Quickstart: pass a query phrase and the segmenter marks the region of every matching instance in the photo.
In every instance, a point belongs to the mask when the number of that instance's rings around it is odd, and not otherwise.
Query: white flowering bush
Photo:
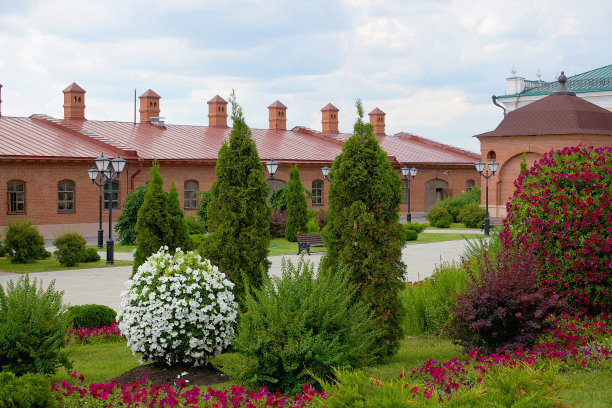
[[[117,318],[121,332],[125,336],[134,355],[140,354],[141,363],[148,361],[163,361],[169,364],[181,362],[197,366],[203,364],[207,357],[217,354],[229,345],[234,335],[234,325],[237,315],[237,307],[232,290],[235,285],[207,260],[191,252],[184,253],[178,248],[174,254],[168,253],[168,247],[162,247],[159,251],[147,259],[127,283],[127,290],[121,294],[121,304]]]

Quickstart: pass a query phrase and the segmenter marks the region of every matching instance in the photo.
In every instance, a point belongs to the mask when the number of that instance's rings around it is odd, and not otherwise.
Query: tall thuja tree
[[[134,274],[142,263],[143,264],[150,255],[158,251],[161,246],[165,244],[165,239],[170,233],[168,219],[169,218],[167,193],[163,189],[163,180],[159,172],[159,165],[155,159],[150,171],[151,178],[147,184],[147,188],[143,202],[138,211],[138,215],[135,229],[138,235],[136,239],[137,249],[134,257],[133,272]]]
[[[382,340],[386,345],[385,354],[391,354],[397,351],[402,335],[403,312],[399,296],[404,284],[405,266],[401,260],[401,251],[404,241],[398,213],[401,199],[401,182],[398,175],[387,160],[387,154],[379,146],[373,134],[373,126],[363,122],[363,108],[359,99],[357,105],[358,118],[354,126],[354,133],[343,145],[342,153],[334,160],[330,171],[329,204],[327,218],[327,225],[322,233],[328,250],[322,261],[323,273],[345,273],[358,288],[357,299],[366,302],[376,319],[378,326],[383,329]]]
[[[181,207],[178,192],[174,180],[172,180],[170,190],[168,194],[168,226],[169,234],[164,240],[170,251],[174,252],[175,248],[180,248],[184,250],[192,250],[192,245],[191,240],[185,224],[184,213]]]
[[[285,231],[285,237],[288,241],[297,242],[296,234],[300,232],[305,232],[308,219],[308,215],[306,197],[304,193],[304,189],[300,179],[299,171],[296,164],[289,171],[290,180],[287,184],[286,201],[287,199],[287,221]]]
[[[254,288],[262,287],[263,277],[267,273],[270,263],[267,258],[270,239],[269,224],[270,209],[267,204],[269,188],[263,176],[263,168],[249,128],[245,122],[241,108],[237,103],[233,92],[231,97],[233,128],[230,134],[229,143],[224,142],[219,151],[215,171],[216,179],[211,188],[213,198],[207,206],[208,224],[211,234],[202,244],[201,253],[222,271],[235,284],[234,293],[239,303],[244,306],[245,292],[245,283]]]

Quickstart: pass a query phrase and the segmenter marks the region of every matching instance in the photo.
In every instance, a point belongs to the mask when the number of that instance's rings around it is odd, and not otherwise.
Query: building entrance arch
[[[440,179],[433,179],[425,182],[425,211],[428,212],[430,207],[437,201],[447,197],[452,196],[452,191],[448,187],[448,182]]]

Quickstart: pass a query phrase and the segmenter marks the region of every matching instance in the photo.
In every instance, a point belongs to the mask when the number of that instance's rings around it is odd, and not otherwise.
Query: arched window
[[[7,183],[7,199],[8,207],[7,209],[9,213],[25,213],[25,189],[26,183],[22,181],[18,180],[12,180]]]
[[[475,186],[475,181],[471,179],[470,179],[466,181],[466,191],[471,191]]]
[[[312,204],[315,205],[321,205],[323,204],[322,200],[323,184],[322,180],[314,180],[312,183]]]
[[[112,209],[115,210],[119,208],[118,204],[119,198],[119,181],[112,181],[112,190],[109,195],[108,187],[108,183],[104,183],[104,210],[109,210],[109,198],[112,202]]]
[[[197,197],[198,185],[197,181],[193,180],[189,180],[184,182],[184,209],[197,209]]]
[[[496,158],[496,152],[491,150],[487,154],[487,160],[495,160]]]
[[[63,180],[58,183],[58,211],[63,212],[72,212],[75,210],[74,201],[75,183],[70,180]]]

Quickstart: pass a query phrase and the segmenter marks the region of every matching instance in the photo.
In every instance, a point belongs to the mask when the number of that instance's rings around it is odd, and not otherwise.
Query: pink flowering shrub
[[[121,341],[125,339],[114,321],[110,326],[105,326],[97,328],[78,327],[72,327],[67,334],[66,343],[88,344],[95,343],[110,342]]]
[[[507,205],[508,212],[501,238],[505,244],[516,242],[524,246],[534,247],[537,253],[538,261],[546,270],[540,281],[549,294],[556,293],[566,298],[586,312],[592,314],[609,311],[612,305],[611,281],[612,255],[612,147],[598,148],[578,146],[565,148],[560,151],[552,151],[516,180],[516,191]]]

